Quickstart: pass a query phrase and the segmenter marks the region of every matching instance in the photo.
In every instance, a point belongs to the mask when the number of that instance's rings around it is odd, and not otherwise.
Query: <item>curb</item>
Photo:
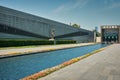
[[[78,46],[80,45],[76,46],[66,47],[60,48],[56,48],[58,49],[52,48],[48,49],[39,51],[40,50],[35,51],[31,51],[21,52],[12,52],[8,54],[4,55],[0,55],[0,59],[5,58],[15,57],[20,56],[28,55],[40,53],[48,52],[60,50],[74,48],[79,47],[90,46],[95,44],[99,44],[97,43],[91,43],[93,44],[82,45]]]

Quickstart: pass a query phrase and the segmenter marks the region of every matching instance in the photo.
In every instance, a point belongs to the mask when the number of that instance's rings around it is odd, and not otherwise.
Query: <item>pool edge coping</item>
[[[83,45],[75,46],[64,47],[56,49],[52,48],[46,50],[38,51],[33,51],[29,52],[31,51],[21,52],[10,52],[13,54],[0,55],[0,59],[14,57],[21,56],[35,54],[42,53],[54,51],[68,49],[80,47],[89,46],[97,44],[101,44],[99,43],[92,43],[90,44]]]

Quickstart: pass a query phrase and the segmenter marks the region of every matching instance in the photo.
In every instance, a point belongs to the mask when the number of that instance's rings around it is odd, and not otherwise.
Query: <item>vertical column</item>
[[[102,44],[103,42],[103,31],[102,30],[103,30],[101,25],[101,42]]]
[[[118,26],[118,40],[119,38],[118,43],[120,43],[120,26]]]

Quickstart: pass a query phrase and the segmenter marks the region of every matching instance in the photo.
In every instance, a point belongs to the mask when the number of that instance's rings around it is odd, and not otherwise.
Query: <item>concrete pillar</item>
[[[96,32],[94,30],[94,42],[96,42]]]
[[[119,38],[118,43],[120,43],[120,26],[118,26],[118,40]]]
[[[101,28],[101,43],[103,43],[103,36],[102,25]]]

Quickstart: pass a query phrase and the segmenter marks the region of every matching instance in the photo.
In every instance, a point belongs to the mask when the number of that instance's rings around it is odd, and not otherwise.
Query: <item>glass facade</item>
[[[106,42],[111,42],[111,43],[115,42],[119,42],[120,40],[119,38],[120,34],[119,36],[120,28],[120,27],[116,25],[112,26],[106,25],[108,26],[102,26],[101,29],[102,34],[102,38],[101,38],[103,43]]]

